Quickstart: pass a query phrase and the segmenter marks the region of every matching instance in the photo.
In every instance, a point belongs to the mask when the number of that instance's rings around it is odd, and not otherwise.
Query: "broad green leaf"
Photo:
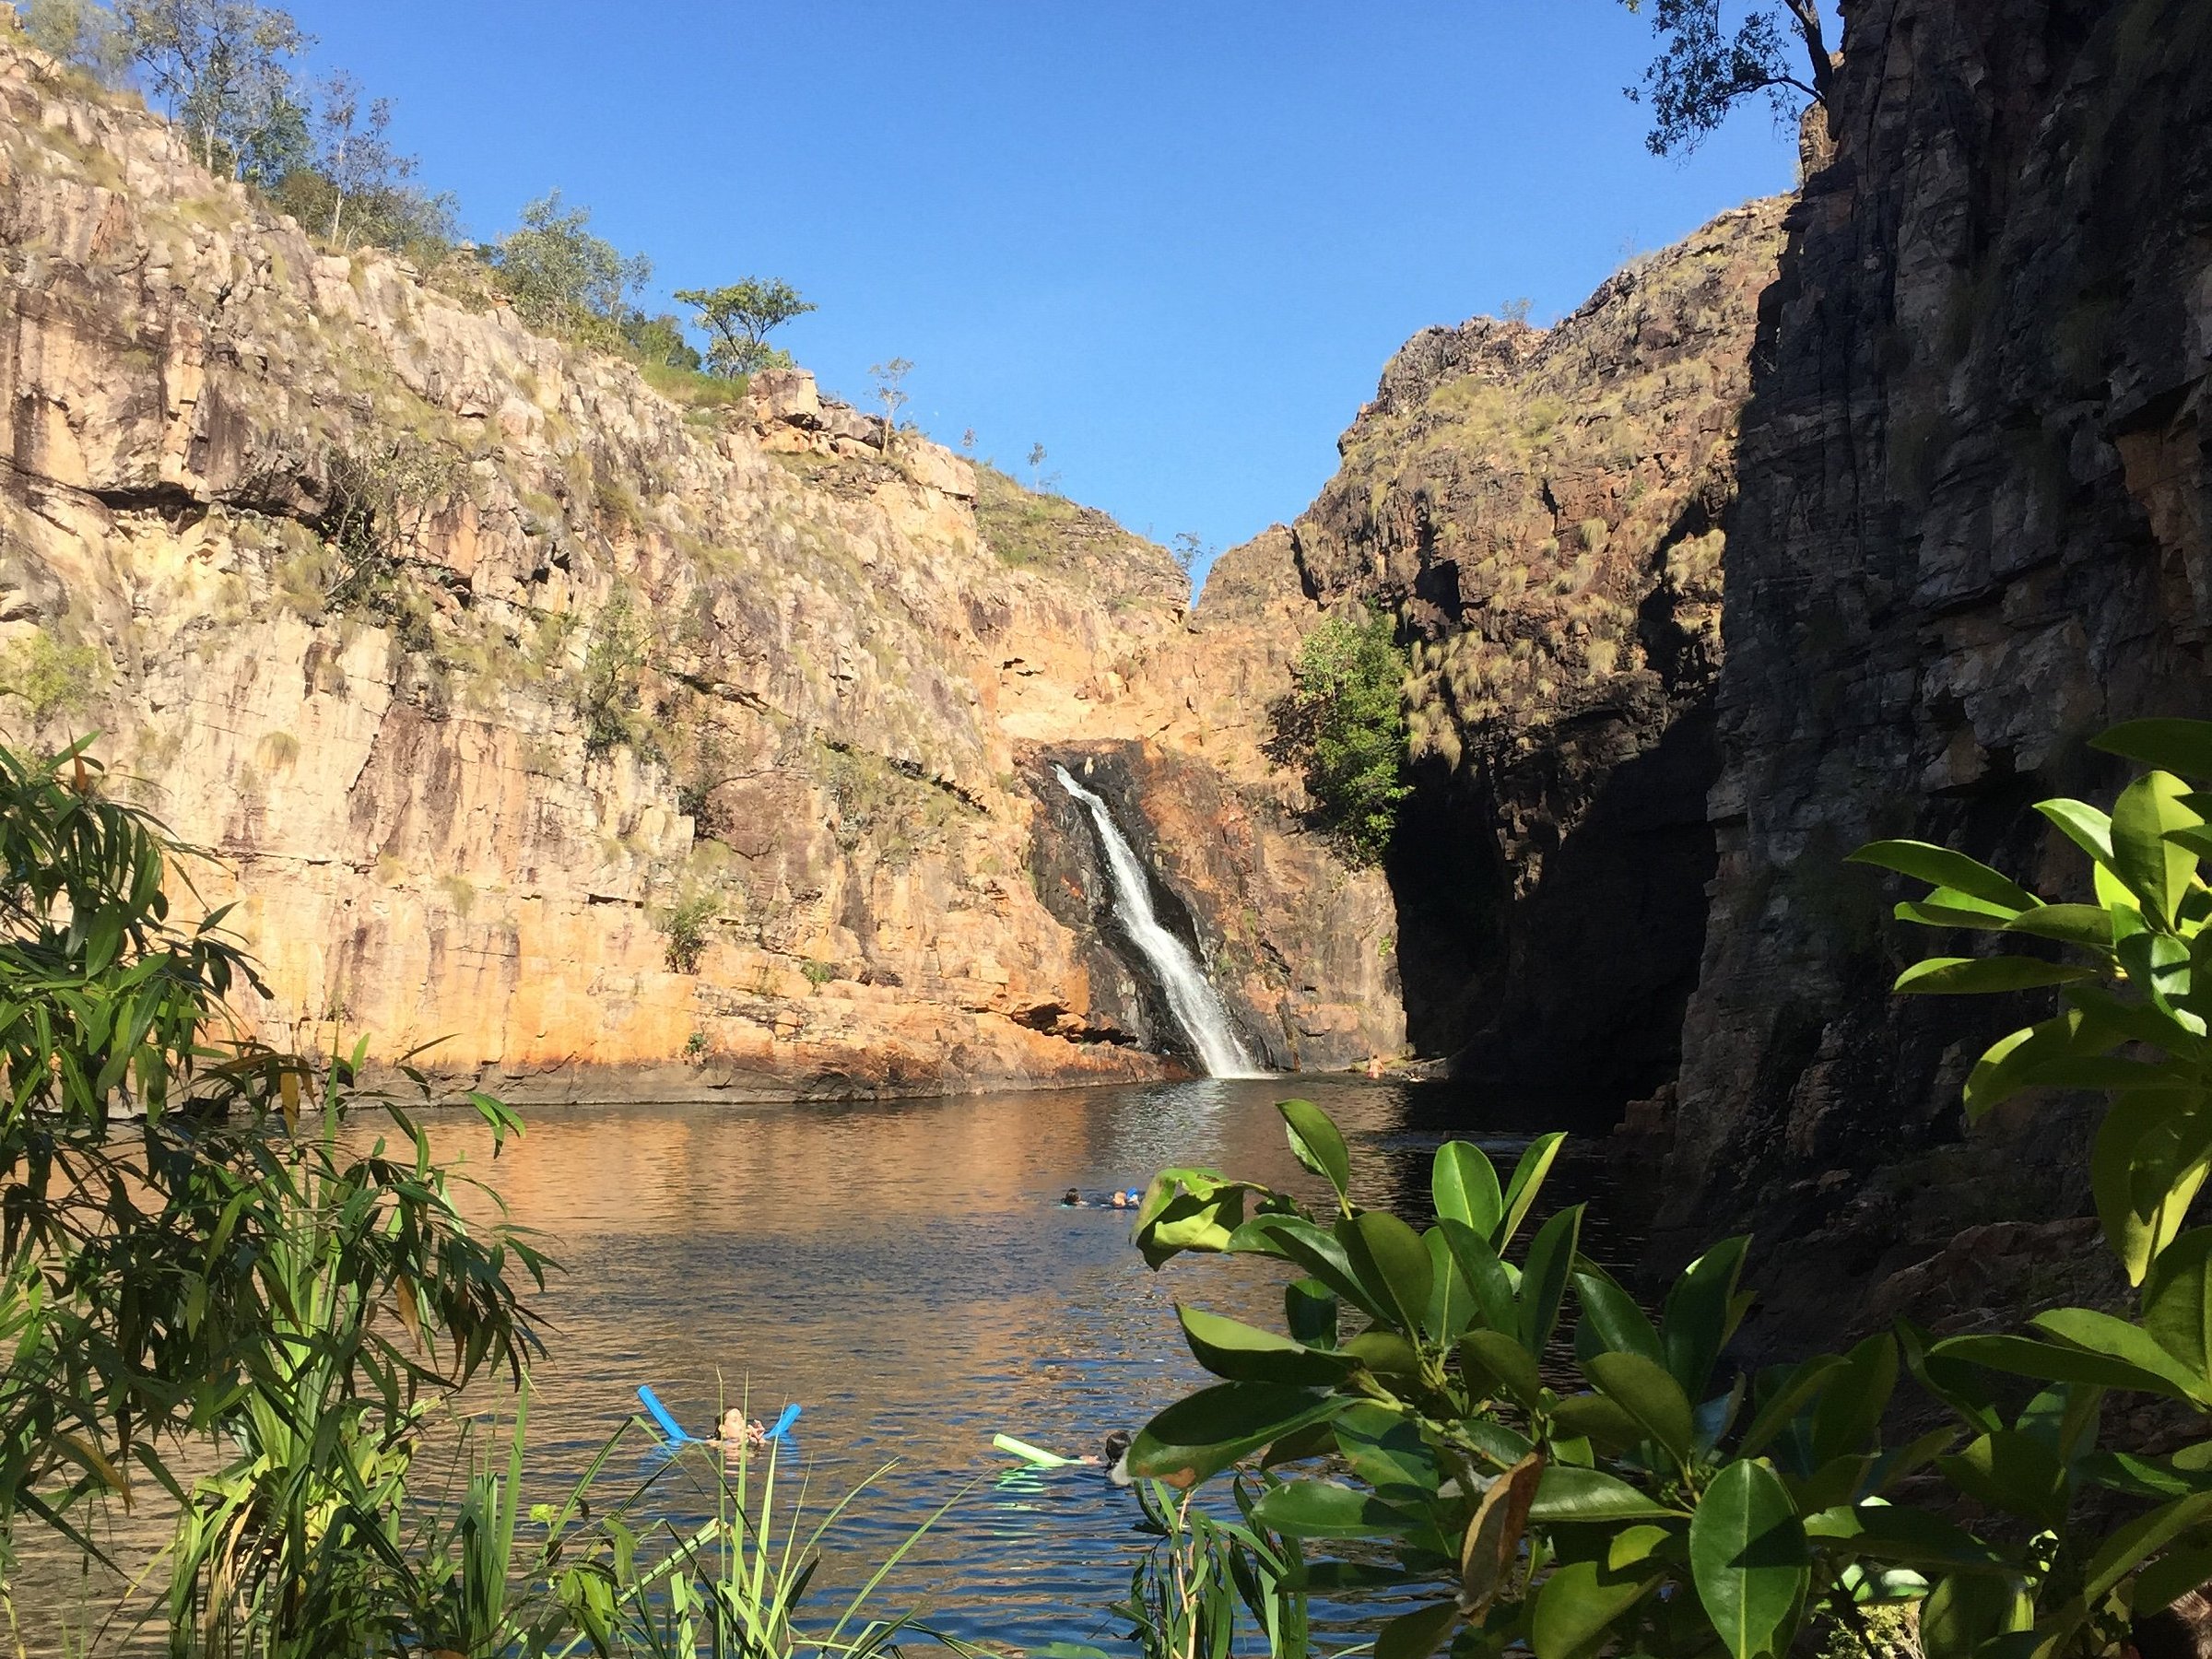
[[[2170,926],[2195,870],[2196,854],[2166,840],[2168,831],[2201,824],[2201,818],[2180,801],[2188,786],[2171,772],[2153,771],[2129,784],[2116,803],[2112,818],[2113,874],[2141,900],[2146,914]]]
[[[1530,1512],[1531,1521],[1548,1524],[1658,1520],[1680,1517],[1682,1512],[1610,1475],[1596,1470],[1553,1463],[1545,1468]]]
[[[2128,1574],[2185,1534],[2212,1519],[2212,1491],[2182,1497],[2127,1522],[2113,1531],[2083,1568],[2081,1587],[2067,1601],[2038,1620],[2038,1632],[2047,1643],[2065,1640],[2087,1622],[2091,1613]]]
[[[1341,1219],[1333,1230],[1357,1278],[1401,1331],[1410,1335],[1420,1331],[1431,1295],[1431,1267],[1428,1249],[1409,1225],[1388,1212],[1370,1210]]]
[[[2212,1543],[2174,1548],[2142,1569],[2131,1592],[2130,1610],[2136,1618],[2160,1610],[2212,1577]]]
[[[2092,1142],[2090,1171],[2092,1195],[2107,1241],[2135,1284],[2144,1281],[2156,1256],[2179,1234],[2189,1205],[2206,1179],[2212,1122],[2195,1110],[2198,1102],[2193,1094],[2131,1090],[2111,1102]]]
[[[2189,776],[2212,779],[2212,723],[2177,718],[2149,718],[2121,723],[2090,741],[2090,747],[2153,767]]]
[[[2041,901],[2000,873],[1962,853],[1929,843],[1904,839],[1869,842],[1847,856],[1846,862],[1885,868],[1930,883],[1931,887],[1952,889],[2015,912],[2033,908]]]
[[[1417,1378],[1420,1375],[1419,1356],[1413,1344],[1394,1331],[1379,1326],[1355,1335],[1344,1344],[1341,1351],[1359,1360],[1368,1370],[1380,1375]]]
[[[1445,1601],[1394,1618],[1382,1626],[1374,1643],[1374,1659],[1428,1659],[1442,1642],[1460,1616],[1455,1602]]]
[[[1578,1358],[1588,1358],[1582,1351],[1587,1332],[1591,1352],[1618,1351],[1637,1353],[1655,1362],[1664,1363],[1665,1354],[1659,1335],[1640,1305],[1617,1282],[1602,1273],[1584,1272],[1574,1275],[1574,1284],[1583,1314],[1577,1334]]]
[[[2015,1569],[2005,1555],[1952,1523],[1925,1511],[1883,1503],[1865,1502],[1850,1507],[1840,1506],[1806,1518],[1805,1528],[1809,1537],[1826,1542],[1849,1544],[1852,1552],[1880,1562],[1926,1571],[1962,1571],[2009,1573]]]
[[[1805,1407],[1820,1395],[1843,1371],[1845,1362],[1840,1356],[1827,1355],[1803,1361],[1788,1374],[1771,1394],[1759,1404],[1738,1451],[1740,1456],[1754,1457],[1765,1451],[1771,1442]]]
[[[2212,1227],[2185,1230],[2157,1256],[2147,1277],[2143,1298],[2144,1328],[2196,1379],[2206,1379],[2212,1372]]]
[[[2066,1471],[2054,1453],[2038,1439],[2014,1429],[1984,1433],[1959,1453],[1936,1460],[1937,1468],[1955,1487],[1987,1508],[2024,1517],[2042,1527],[2056,1527],[2063,1520],[2068,1495]]]
[[[1272,1214],[1256,1216],[1231,1233],[1227,1248],[1232,1253],[1265,1254],[1293,1263],[1343,1300],[1377,1318],[1386,1317],[1387,1303],[1371,1295],[1360,1283],[1340,1241],[1331,1233],[1300,1217]]]
[[[1424,1441],[1418,1422],[1406,1414],[1375,1403],[1362,1402],[1350,1406],[1330,1424],[1338,1448],[1357,1476],[1386,1498],[1401,1501],[1415,1494],[1432,1500],[1443,1478],[1435,1453]]]
[[[1538,1136],[1523,1153],[1502,1197],[1503,1215],[1489,1241],[1494,1248],[1502,1254],[1514,1237],[1539,1194],[1544,1182],[1568,1136],[1561,1131]]]
[[[1138,1434],[1128,1453],[1128,1468],[1133,1475],[1161,1479],[1185,1489],[1282,1436],[1333,1417],[1346,1403],[1324,1393],[1272,1383],[1228,1382],[1208,1387],[1172,1404],[1150,1420]]]
[[[1551,1415],[1555,1434],[1590,1439],[1600,1449],[1616,1455],[1633,1449],[1648,1437],[1648,1430],[1614,1400],[1600,1393],[1572,1394],[1559,1401]]]
[[[2094,977],[2094,971],[2081,966],[2046,962],[2037,959],[2000,956],[1986,958],[1931,958],[1909,967],[1897,978],[1892,990],[1897,994],[1985,994],[2063,984]]]
[[[1303,1166],[1329,1181],[1340,1202],[1347,1200],[1350,1179],[1349,1153],[1339,1130],[1324,1112],[1308,1100],[1288,1100],[1277,1102],[1277,1109],[1284,1120],[1291,1149]]]
[[[1981,905],[1979,900],[1962,904],[1935,902],[1931,901],[1900,901],[1892,908],[1894,919],[1936,929],[1970,929],[1984,931],[2006,931],[2016,912]]]
[[[1497,1228],[1503,1213],[1503,1199],[1494,1164],[1479,1147],[1470,1143],[1453,1140],[1438,1148],[1432,1162],[1432,1195],[1438,1217],[1459,1221],[1488,1240]]]
[[[1474,1295],[1481,1324],[1490,1329],[1510,1334],[1519,1329],[1516,1292],[1505,1268],[1486,1237],[1463,1222],[1447,1218],[1440,1219],[1436,1230],[1443,1236],[1461,1275]]]
[[[1231,1235],[1243,1221],[1247,1201],[1255,1194],[1272,1198],[1266,1189],[1224,1179],[1215,1171],[1193,1168],[1164,1170],[1155,1176],[1140,1206],[1132,1234],[1147,1265],[1156,1269],[1176,1254],[1187,1251],[1217,1253],[1229,1249]]]
[[[1286,1328],[1296,1340],[1308,1347],[1335,1349],[1338,1345],[1338,1299],[1326,1284],[1317,1278],[1308,1277],[1294,1280],[1285,1288]]]
[[[1279,1383],[1300,1387],[1333,1385],[1348,1376],[1357,1363],[1347,1356],[1311,1349],[1287,1338],[1239,1322],[1179,1304],[1176,1310],[1188,1347],[1203,1367],[1215,1375],[1233,1381]]]
[[[2190,1396],[2160,1375],[2102,1354],[2020,1336],[2000,1335],[1955,1337],[1936,1344],[1930,1353],[1936,1359],[1962,1361],[2043,1381],[2075,1382],[2151,1393],[2184,1400]]]
[[[1822,1464],[1838,1457],[1877,1450],[1879,1426],[1898,1380],[1899,1361],[1895,1338],[1886,1334],[1862,1340],[1845,1359],[1846,1369],[1825,1393],[1815,1414],[1811,1441],[1816,1463]]]
[[[1780,1653],[1809,1583],[1809,1552],[1806,1532],[1778,1476],[1762,1463],[1744,1459],[1723,1467],[1700,1500],[1688,1534],[1692,1575],[1700,1603],[1733,1659],[1753,1659]]]
[[[2024,912],[2008,924],[2004,931],[2037,936],[2107,953],[2112,949],[2112,924],[2110,911],[2102,907],[2082,904],[2050,904]]]
[[[1663,1575],[1653,1572],[1612,1572],[1596,1561],[1581,1560],[1563,1564],[1546,1580],[1535,1598],[1528,1642],[1537,1659],[1583,1659],[1601,1647],[1610,1626],[1654,1587]]]
[[[1331,1481],[1307,1478],[1287,1481],[1262,1494],[1253,1506],[1253,1519],[1270,1531],[1299,1537],[1359,1538],[1403,1532],[1417,1524],[1417,1519],[1368,1492]]]
[[[2107,814],[2084,803],[2068,798],[2055,798],[2035,804],[2034,810],[2047,818],[2087,853],[2100,869],[2112,864],[2112,853],[2111,819]]]
[[[1693,1431],[1691,1406],[1680,1385],[1664,1367],[1641,1354],[1613,1351],[1593,1357],[1583,1368],[1596,1386],[1637,1421],[1648,1436],[1678,1462],[1687,1462],[1691,1449]]]
[[[1794,1478],[1785,1473],[1783,1479],[1799,1513],[1811,1513],[1853,1501],[1859,1496],[1875,1461],[1872,1453],[1841,1454],[1830,1459],[1801,1478]]]
[[[1532,1241],[1524,1265],[1519,1299],[1521,1341],[1532,1356],[1540,1356],[1550,1340],[1576,1255],[1583,1206],[1579,1205],[1555,1214],[1540,1228]]]
[[[1535,1406],[1542,1388],[1535,1356],[1513,1335],[1488,1330],[1469,1331],[1457,1347],[1463,1368],[1472,1381],[1487,1392],[1500,1394],[1524,1406]]]
[[[1740,1319],[1736,1290],[1750,1239],[1739,1235],[1717,1242],[1682,1272],[1666,1298],[1661,1326],[1667,1368],[1688,1395],[1700,1397],[1707,1389],[1714,1365]]]
[[[2027,1630],[2032,1626],[2033,1606],[2019,1583],[1986,1573],[1954,1573],[1940,1580],[1922,1607],[1918,1625],[1924,1659],[1971,1659],[1983,1643],[2009,1631]]]
[[[1482,1312],[1474,1292],[1458,1265],[1440,1224],[1420,1235],[1430,1262],[1431,1288],[1424,1325],[1431,1339],[1445,1347],[1453,1344]]]
[[[2142,1326],[2098,1310],[2068,1307],[2046,1311],[2029,1321],[2031,1325],[2062,1341],[2091,1352],[2105,1355],[2162,1378],[2173,1388],[2203,1397],[2206,1382],[2202,1373],[2179,1360]]]

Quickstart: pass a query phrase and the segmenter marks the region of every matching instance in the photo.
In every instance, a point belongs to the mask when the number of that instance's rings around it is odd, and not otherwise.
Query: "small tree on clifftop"
[[[307,150],[306,111],[296,92],[289,62],[314,43],[288,13],[244,0],[122,0],[114,10],[126,50],[144,76],[146,89],[165,104],[172,119],[185,129],[205,165],[270,183]]]
[[[771,331],[816,309],[785,281],[747,277],[737,283],[710,289],[677,289],[673,298],[695,309],[694,324],[711,336],[707,361],[710,371],[727,376],[744,375],[790,364],[789,354],[766,343]]]
[[[1714,130],[1739,101],[1764,92],[1782,114],[1793,113],[1797,96],[1826,104],[1836,64],[1828,48],[1818,0],[1788,0],[1750,6],[1732,33],[1724,28],[1720,0],[1651,0],[1652,24],[1664,47],[1646,73],[1642,89],[1628,88],[1630,100],[1650,101],[1655,121],[1646,143],[1657,156],[1688,151]],[[1792,71],[1799,49],[1805,53],[1806,76]],[[1645,0],[1622,0],[1630,11],[1642,13]]]

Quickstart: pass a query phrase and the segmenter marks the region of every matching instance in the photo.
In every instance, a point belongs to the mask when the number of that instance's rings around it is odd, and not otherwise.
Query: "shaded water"
[[[889,1456],[901,1464],[846,1536],[859,1556],[883,1550],[964,1485],[982,1479],[912,1556],[886,1605],[927,1598],[932,1622],[962,1635],[1029,1647],[1052,1640],[1109,1641],[1118,1632],[1101,1608],[1123,1594],[1140,1540],[1133,1500],[1083,1469],[995,1485],[1008,1462],[989,1447],[997,1430],[1065,1453],[1086,1453],[1204,1380],[1179,1340],[1174,1299],[1275,1324],[1279,1278],[1264,1264],[1186,1258],[1154,1276],[1129,1247],[1126,1212],[1060,1206],[1063,1190],[1140,1186],[1163,1164],[1206,1163],[1318,1197],[1315,1182],[1292,1161],[1272,1100],[1294,1090],[1324,1103],[1347,1129],[1362,1196],[1415,1214],[1426,1193],[1428,1156],[1452,1122],[1505,1162],[1539,1124],[1483,1129],[1476,1104],[1442,1087],[1303,1078],[1112,1088],[879,1104],[543,1108],[530,1113],[527,1136],[491,1162],[488,1138],[473,1121],[443,1120],[434,1132],[442,1156],[465,1155],[565,1266],[540,1305],[552,1325],[531,1422],[532,1497],[550,1497],[635,1406],[635,1385],[650,1382],[693,1433],[710,1432],[719,1389],[750,1390],[756,1416],[801,1401],[795,1453],[830,1497]],[[1586,1248],[1618,1258],[1626,1241],[1597,1237]],[[1585,1189],[1589,1178],[1570,1169],[1554,1185]]]

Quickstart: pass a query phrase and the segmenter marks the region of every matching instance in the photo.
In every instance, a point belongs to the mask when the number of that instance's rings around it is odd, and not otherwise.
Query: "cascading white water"
[[[1158,919],[1147,877],[1105,802],[1076,781],[1062,765],[1053,769],[1063,788],[1088,812],[1103,849],[1116,912],[1125,931],[1151,967],[1168,1000],[1171,1013],[1196,1051],[1209,1077],[1266,1077],[1239,1037],[1226,1005],[1192,950]]]

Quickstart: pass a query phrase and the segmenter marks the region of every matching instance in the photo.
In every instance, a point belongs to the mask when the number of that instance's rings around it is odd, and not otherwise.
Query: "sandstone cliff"
[[[1671,1077],[1683,1007],[1699,963],[1713,848],[1703,803],[1716,769],[1710,701],[1720,659],[1721,521],[1735,491],[1735,428],[1748,385],[1758,297],[1773,275],[1783,203],[1767,201],[1724,214],[1684,242],[1634,263],[1549,330],[1486,319],[1417,335],[1385,368],[1377,394],[1340,441],[1343,467],[1290,532],[1303,586],[1321,604],[1364,600],[1395,609],[1413,641],[1410,712],[1417,783],[1390,860],[1409,1031],[1416,1047],[1498,1088],[1613,1108]]]
[[[1961,845],[2046,888],[2081,891],[2087,871],[2023,811],[2051,793],[2106,794],[2118,778],[2083,746],[2105,724],[2133,715],[2212,713],[2202,650],[2212,611],[2212,427],[2203,414],[2212,343],[2212,8],[2197,1],[1864,0],[1850,6],[1830,160],[1807,182],[1762,320],[1729,534],[1720,709],[1724,772],[1712,802],[1721,855],[1700,982],[1687,1021],[1672,1220],[1690,1236],[1756,1219],[1783,1277],[1876,1276],[1924,1255],[1954,1228],[1999,1216],[2067,1212],[2084,1200],[2077,1126],[2044,1103],[1960,1144],[1959,1080],[2005,1016],[1947,1001],[1899,1002],[1886,993],[1895,969],[1939,940],[1888,922],[1886,884],[1837,860],[1866,835],[1905,833]]]
[[[0,718],[18,742],[99,727],[119,776],[220,863],[202,882],[267,965],[271,998],[245,1012],[265,1035],[301,1044],[366,1030],[384,1054],[437,1038],[436,1065],[513,1091],[897,1092],[1159,1075],[1170,1044],[1139,980],[1104,944],[1097,869],[1036,785],[1044,757],[1124,756],[1160,863],[1248,1020],[1281,1058],[1341,1064],[1399,1041],[1388,963],[1336,961],[1326,940],[1345,916],[1388,913],[1379,880],[1342,869],[1252,771],[1200,758],[1192,710],[1242,670],[1199,649],[1171,561],[1101,517],[1026,491],[822,396],[805,375],[767,377],[742,407],[678,384],[664,396],[628,365],[532,335],[466,267],[422,275],[381,255],[335,256],[194,163],[163,124],[124,100],[93,95],[0,29],[0,659],[14,680]]]

